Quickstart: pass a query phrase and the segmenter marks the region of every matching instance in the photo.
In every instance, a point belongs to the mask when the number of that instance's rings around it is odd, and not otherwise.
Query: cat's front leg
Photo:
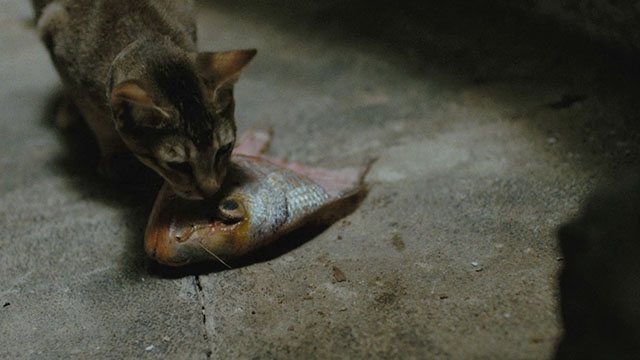
[[[83,114],[88,126],[94,134],[100,151],[100,158],[98,166],[98,171],[100,175],[108,179],[116,181],[126,181],[127,171],[125,163],[130,164],[131,154],[116,131],[110,118],[106,117],[99,113]]]
[[[65,96],[60,102],[57,106],[55,116],[55,124],[58,128],[63,129],[68,129],[73,127],[80,123],[82,117],[79,112],[79,111],[68,96]]]
[[[96,133],[97,140],[100,150],[100,159],[98,165],[98,173],[102,176],[110,180],[118,182],[125,181],[127,180],[127,167],[131,164],[132,156],[129,150],[124,145],[117,133],[115,139],[112,134]]]

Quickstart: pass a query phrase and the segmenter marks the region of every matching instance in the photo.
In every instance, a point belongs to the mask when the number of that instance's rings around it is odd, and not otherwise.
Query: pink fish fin
[[[272,126],[259,125],[255,125],[244,133],[240,135],[236,145],[233,150],[233,154],[238,154],[252,156],[258,156],[266,152],[270,144],[273,131]]]
[[[373,163],[377,159],[373,158],[369,159],[361,166],[357,167],[349,167],[338,169],[328,169],[317,167],[313,167],[295,162],[275,158],[263,157],[267,160],[279,166],[286,168],[309,178],[318,185],[322,186],[327,193],[332,197],[337,197],[349,192],[360,187],[363,183],[364,178]]]

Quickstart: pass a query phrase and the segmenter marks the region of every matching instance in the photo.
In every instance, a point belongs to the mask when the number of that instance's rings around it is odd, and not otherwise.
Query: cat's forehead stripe
[[[192,139],[197,147],[208,147],[212,145],[212,139],[211,134],[214,133],[214,122],[206,107],[205,102],[202,97],[201,87],[198,79],[192,68],[186,59],[165,59],[158,61],[153,71],[153,76],[160,89],[168,98],[180,113],[185,122],[184,127],[187,136]]]

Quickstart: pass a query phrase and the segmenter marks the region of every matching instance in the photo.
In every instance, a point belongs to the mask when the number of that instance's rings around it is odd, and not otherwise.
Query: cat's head
[[[220,187],[224,178],[236,137],[234,110],[233,86],[241,71],[255,55],[256,50],[242,50],[222,52],[191,53],[167,46],[149,49],[142,46],[142,50],[129,49],[127,55],[113,62],[108,87],[108,96],[116,128],[124,142],[138,159],[161,175],[170,184],[177,194],[185,198],[200,199],[214,195]]]

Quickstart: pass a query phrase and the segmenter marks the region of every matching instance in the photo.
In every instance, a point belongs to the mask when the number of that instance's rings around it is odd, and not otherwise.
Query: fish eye
[[[219,214],[225,224],[233,224],[241,221],[245,219],[245,211],[242,205],[237,201],[233,199],[223,199],[219,206]]]
[[[192,168],[190,164],[186,162],[177,162],[169,161],[171,162],[166,162],[167,167],[168,167],[173,170],[183,173],[187,174],[192,173]]]
[[[238,203],[234,200],[233,200],[227,199],[229,200],[225,200],[222,204],[222,208],[225,210],[235,210],[239,207]]]

